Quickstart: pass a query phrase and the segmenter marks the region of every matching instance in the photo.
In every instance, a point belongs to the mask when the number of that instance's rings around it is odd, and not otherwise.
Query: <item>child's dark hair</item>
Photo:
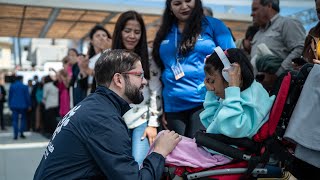
[[[249,60],[245,54],[243,50],[236,48],[231,48],[233,49],[229,49],[225,50],[227,51],[226,55],[228,58],[231,64],[236,62],[240,65],[242,78],[242,84],[241,91],[245,90],[246,89],[251,86],[251,85],[254,80],[254,76],[253,69],[252,65]],[[216,52],[215,52],[206,60],[205,64],[204,71],[212,76],[213,70],[218,70],[218,71],[222,76],[222,71],[224,67],[224,66]]]

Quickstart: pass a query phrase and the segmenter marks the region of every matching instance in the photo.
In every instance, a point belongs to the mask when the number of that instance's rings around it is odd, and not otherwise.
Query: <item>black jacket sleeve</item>
[[[115,117],[106,124],[98,123],[97,127],[94,128],[92,133],[89,137],[87,146],[90,152],[101,170],[105,175],[108,179],[131,180],[160,180],[164,169],[165,160],[163,156],[159,154],[154,152],[147,156],[143,163],[143,167],[140,171],[138,164],[134,159],[131,154],[131,142],[125,125],[119,117]]]

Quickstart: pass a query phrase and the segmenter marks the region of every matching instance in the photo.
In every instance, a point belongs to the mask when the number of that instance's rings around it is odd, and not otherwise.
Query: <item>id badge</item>
[[[184,72],[180,63],[178,61],[176,65],[172,65],[171,68],[174,74],[176,80],[178,80],[183,77],[185,76]]]

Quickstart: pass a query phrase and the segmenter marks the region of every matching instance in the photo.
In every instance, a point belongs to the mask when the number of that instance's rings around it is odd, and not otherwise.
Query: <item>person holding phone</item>
[[[89,35],[90,39],[89,47],[87,55],[88,55],[89,61],[88,68],[86,68],[86,73],[88,76],[88,86],[91,93],[95,92],[96,87],[96,83],[94,77],[94,67],[96,62],[104,50],[111,48],[111,44],[112,42],[110,33],[101,25],[97,24],[97,25],[93,27],[90,31]]]

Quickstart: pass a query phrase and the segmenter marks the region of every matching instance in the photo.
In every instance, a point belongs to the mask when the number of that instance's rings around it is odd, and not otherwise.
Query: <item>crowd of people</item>
[[[253,23],[248,28],[244,38],[235,42],[231,31],[222,21],[204,13],[210,13],[210,9],[204,8],[200,0],[166,0],[165,8],[162,17],[162,22],[155,37],[152,47],[148,47],[145,24],[140,13],[133,11],[126,11],[119,16],[112,36],[102,25],[96,25],[89,33],[90,41],[88,54],[78,53],[76,49],[70,49],[62,62],[64,67],[56,73],[56,79],[46,76],[40,81],[35,77],[31,90],[18,79],[10,88],[8,102],[13,114],[14,140],[18,137],[25,138],[23,132],[25,126],[48,134],[50,141],[36,172],[34,179],[56,179],[60,178],[75,179],[79,178],[136,179],[160,179],[164,166],[165,159],[184,138],[193,138],[197,131],[204,130],[210,133],[240,138],[244,137],[251,138],[268,118],[276,94],[272,91],[275,83],[280,76],[288,71],[297,70],[305,63],[319,63],[320,54],[319,35],[319,23],[307,34],[300,21],[279,15],[279,0],[252,0],[252,11]],[[1,87],[0,106],[5,100],[5,91]],[[29,111],[34,120],[29,126],[26,120]],[[315,0],[317,12],[320,8],[320,0]],[[159,127],[166,130],[157,138]],[[147,153],[153,143],[153,153]],[[17,123],[19,114],[21,114],[21,123]],[[1,120],[1,129],[5,127]]]

